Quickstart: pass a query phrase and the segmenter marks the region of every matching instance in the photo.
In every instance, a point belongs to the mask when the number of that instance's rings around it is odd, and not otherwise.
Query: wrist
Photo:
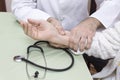
[[[49,42],[58,44],[59,45],[67,46],[65,47],[68,48],[69,42],[69,37],[67,36],[57,35],[59,36],[53,37],[50,39],[49,38]]]
[[[92,17],[89,17],[89,19],[94,26],[92,26],[96,29],[102,27],[104,27],[102,23],[96,18]]]

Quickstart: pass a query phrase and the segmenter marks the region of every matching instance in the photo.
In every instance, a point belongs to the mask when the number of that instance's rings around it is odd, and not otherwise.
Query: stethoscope
[[[65,71],[71,68],[74,64],[74,58],[70,50],[69,49],[59,48],[66,52],[67,55],[68,53],[68,55],[71,59],[71,64],[68,66],[64,68],[58,68],[60,69],[56,68],[51,68],[46,66],[42,66],[33,62],[29,60],[27,60],[29,59],[24,57],[17,55],[19,56],[15,56],[14,59],[13,57],[14,61],[18,62],[22,61],[30,64],[36,67],[41,68],[47,70],[59,72]],[[39,41],[35,42],[32,46],[31,44],[27,49],[27,57],[28,57],[30,52],[30,48],[36,48],[40,50],[43,56],[44,56],[44,51],[42,47],[41,48],[40,43],[44,43],[42,42],[49,44],[49,42],[43,41]]]

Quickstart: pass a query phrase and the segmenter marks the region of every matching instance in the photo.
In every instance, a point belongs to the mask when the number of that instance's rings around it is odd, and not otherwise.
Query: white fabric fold
[[[93,56],[98,57],[104,59],[114,58],[115,59],[111,59],[107,65],[103,68],[101,72],[98,73],[93,75],[93,78],[102,78],[102,80],[120,80],[120,22],[116,23],[115,27],[111,28],[109,28],[101,32],[99,32],[95,35],[91,48],[85,52],[90,56]]]
[[[103,68],[102,71],[93,75],[93,78],[103,78],[103,80],[106,80],[107,79],[107,80],[120,80],[120,51],[118,52],[115,58],[109,61],[109,63]],[[113,76],[114,75],[114,76]],[[112,77],[111,76],[112,76]],[[112,78],[112,79],[111,79]]]

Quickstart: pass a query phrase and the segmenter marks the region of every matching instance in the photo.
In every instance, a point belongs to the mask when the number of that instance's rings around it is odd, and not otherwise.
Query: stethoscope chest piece
[[[25,58],[19,55],[18,56],[14,56],[13,60],[17,62],[21,62],[22,60],[22,58]]]

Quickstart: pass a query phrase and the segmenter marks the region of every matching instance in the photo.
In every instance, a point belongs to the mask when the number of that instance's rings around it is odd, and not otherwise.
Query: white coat
[[[12,10],[13,14],[17,17],[18,20],[25,20],[25,22],[28,18],[37,19],[45,19],[45,20],[52,16],[53,17],[54,17],[61,21],[62,24],[64,28],[65,29],[69,30],[76,26],[79,23],[86,18],[89,17],[88,0],[13,0],[12,3]],[[120,20],[120,4],[119,6],[120,0],[96,0],[97,6],[97,11],[91,15],[89,16],[97,18],[106,28],[109,27],[113,26],[116,21]]]

